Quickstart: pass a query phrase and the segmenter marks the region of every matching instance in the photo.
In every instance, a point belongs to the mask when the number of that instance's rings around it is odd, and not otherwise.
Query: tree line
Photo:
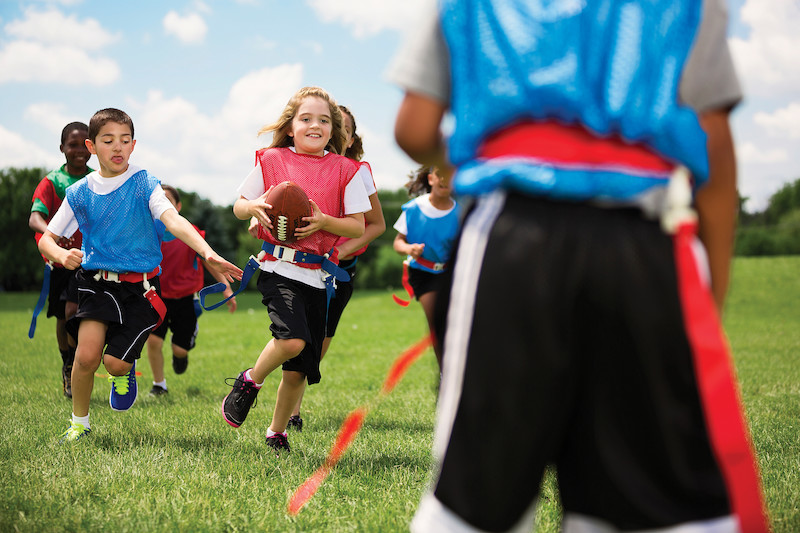
[[[32,233],[28,226],[33,192],[38,184],[48,171],[42,168],[7,168],[0,171],[0,205],[6,206],[5,215],[0,221],[0,291],[39,291],[43,277],[44,262],[38,252]],[[232,206],[219,206],[193,192],[179,189],[182,205],[182,215],[206,233],[206,240],[221,255],[244,267],[250,255],[257,255],[261,244],[247,233],[248,222],[239,220],[233,215]],[[406,189],[395,191],[378,191],[386,220],[387,231],[373,243],[358,260],[356,283],[360,288],[397,288],[401,286],[402,258],[391,248],[395,232],[391,227],[400,215],[402,204],[408,200]],[[211,276],[207,275],[208,285],[216,282]],[[251,282],[250,290],[255,290],[255,282]]]
[[[35,291],[40,289],[43,273],[43,262],[34,242],[33,233],[28,226],[33,191],[47,172],[44,168],[8,168],[0,171],[0,205],[6,205],[5,215],[0,221],[0,290],[13,291]],[[780,255],[800,254],[800,179],[785,185],[771,197],[765,211],[750,214],[741,209],[736,241],[735,254],[741,256]],[[179,189],[183,206],[182,215],[206,232],[206,239],[217,252],[241,266],[245,265],[250,255],[256,255],[261,245],[247,233],[247,221],[240,221],[233,216],[231,206],[219,206],[193,192]],[[401,288],[402,258],[391,248],[395,233],[392,227],[408,198],[405,188],[394,191],[378,191],[388,229],[359,258],[355,282],[357,287],[368,289]],[[740,198],[740,207],[744,207],[748,198]],[[208,276],[208,283],[214,283],[213,277]]]

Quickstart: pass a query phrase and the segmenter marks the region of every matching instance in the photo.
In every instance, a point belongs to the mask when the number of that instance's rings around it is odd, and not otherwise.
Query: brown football
[[[278,242],[290,244],[296,241],[295,230],[308,224],[303,218],[313,216],[313,209],[305,192],[300,186],[291,181],[285,181],[272,188],[265,201],[273,207],[267,210],[267,214],[271,219],[273,227],[271,234]]]

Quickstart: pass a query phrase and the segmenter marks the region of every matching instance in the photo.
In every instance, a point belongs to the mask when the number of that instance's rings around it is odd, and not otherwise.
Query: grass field
[[[394,358],[426,334],[423,314],[417,303],[404,310],[393,303],[388,292],[356,292],[322,369],[323,381],[307,391],[303,413],[306,425],[302,433],[289,433],[293,452],[278,459],[262,443],[275,397],[278,374],[269,377],[256,407],[239,430],[224,424],[218,408],[228,389],[223,380],[252,365],[268,336],[266,314],[255,292],[240,297],[240,309],[232,316],[222,309],[202,315],[198,347],[191,352],[188,372],[176,377],[167,362],[168,398],[148,398],[151,378],[146,356],[138,363],[140,398],[127,413],[114,413],[108,406],[109,382],[97,377],[91,404],[92,435],[75,445],[59,446],[57,437],[67,426],[72,404],[60,392],[60,359],[55,345],[53,320],[41,317],[35,339],[26,336],[35,294],[0,293],[0,467],[0,531],[341,531],[386,532],[405,531],[430,475],[437,367],[431,351],[426,352],[389,396],[378,402],[378,393]],[[800,532],[800,306],[800,258],[737,259],[725,322],[734,353],[775,532]],[[365,403],[371,407],[362,431],[316,495],[295,518],[286,514],[287,498],[323,462],[346,414]],[[536,531],[557,532],[560,512],[553,475],[547,474]]]

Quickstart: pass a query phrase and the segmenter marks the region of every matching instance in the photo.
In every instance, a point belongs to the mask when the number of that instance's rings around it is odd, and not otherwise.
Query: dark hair
[[[350,110],[345,105],[339,105],[339,109],[350,118],[353,126],[352,139],[353,141],[351,146],[346,149],[343,155],[356,161],[360,161],[364,154],[362,139],[356,132],[357,128],[354,116]],[[342,128],[344,128],[344,121],[342,121]]]
[[[166,185],[162,183],[161,186],[165,193],[170,193],[174,198],[176,202],[176,204],[181,202],[180,195],[177,189],[169,185]]]
[[[61,145],[64,145],[66,141],[69,134],[70,133],[75,130],[84,131],[88,132],[88,126],[81,122],[71,122],[65,126],[62,130],[61,137]]]
[[[134,127],[133,122],[127,113],[115,108],[107,108],[98,111],[93,115],[89,123],[88,131],[89,139],[94,143],[101,128],[108,122],[112,122],[128,126],[131,132],[132,139],[134,135]]]
[[[436,172],[437,168],[434,166],[422,166],[408,175],[409,181],[405,184],[409,197],[413,198],[432,191],[432,187],[428,180],[429,174]]]

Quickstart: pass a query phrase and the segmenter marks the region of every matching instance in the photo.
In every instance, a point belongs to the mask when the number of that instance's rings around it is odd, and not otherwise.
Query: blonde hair
[[[345,146],[345,136],[342,113],[332,96],[320,87],[304,87],[291,97],[277,121],[271,124],[263,126],[258,132],[257,137],[268,132],[273,132],[273,139],[268,148],[294,146],[294,140],[289,134],[292,122],[302,102],[309,97],[317,97],[323,99],[329,105],[332,124],[332,132],[331,137],[325,149],[339,155]]]

